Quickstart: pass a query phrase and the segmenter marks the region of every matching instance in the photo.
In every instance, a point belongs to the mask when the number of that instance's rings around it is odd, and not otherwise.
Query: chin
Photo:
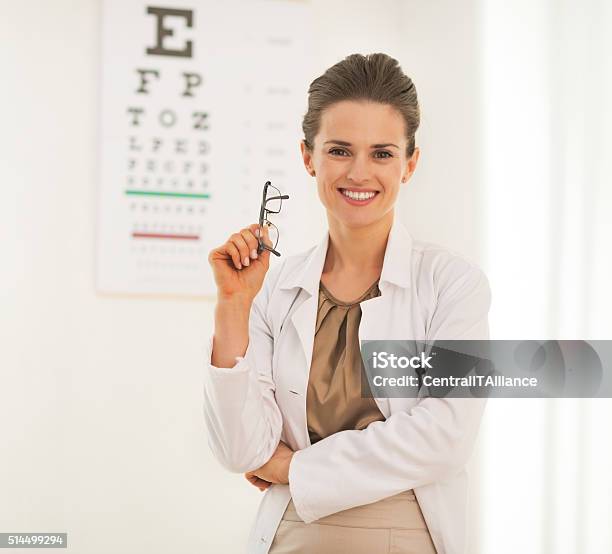
[[[355,228],[366,227],[371,225],[379,221],[382,218],[370,215],[365,216],[365,214],[359,217],[346,217],[346,215],[342,216],[335,215],[336,219],[345,226],[351,228]]]

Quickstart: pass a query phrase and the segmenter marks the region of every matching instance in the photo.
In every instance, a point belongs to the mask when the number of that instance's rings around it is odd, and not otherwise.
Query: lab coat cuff
[[[309,486],[308,479],[306,476],[302,462],[303,451],[299,450],[294,453],[290,463],[288,476],[290,493],[293,500],[294,506],[299,517],[307,524],[319,519],[311,508],[311,503],[309,497]]]

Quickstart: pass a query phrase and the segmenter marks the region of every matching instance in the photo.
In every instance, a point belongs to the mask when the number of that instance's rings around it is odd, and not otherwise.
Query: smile
[[[361,206],[369,204],[375,197],[378,193],[378,191],[374,191],[360,192],[352,191],[345,189],[338,189],[339,192],[345,200],[349,203],[353,205],[359,205]]]

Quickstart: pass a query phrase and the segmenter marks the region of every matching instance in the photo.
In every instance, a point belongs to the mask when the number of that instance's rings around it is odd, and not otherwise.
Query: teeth
[[[373,192],[360,192],[358,193],[350,191],[344,189],[340,192],[346,196],[352,199],[359,200],[366,200],[371,198],[377,193]]]

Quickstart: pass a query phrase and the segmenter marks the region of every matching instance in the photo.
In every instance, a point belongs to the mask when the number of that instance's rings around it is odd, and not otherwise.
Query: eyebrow
[[[344,141],[333,139],[331,140],[325,141],[324,144],[326,144],[331,143],[349,147],[351,146],[351,143]],[[399,149],[400,148],[396,145],[392,143],[383,143],[381,144],[377,144],[371,145],[371,148],[382,148],[391,146]]]

